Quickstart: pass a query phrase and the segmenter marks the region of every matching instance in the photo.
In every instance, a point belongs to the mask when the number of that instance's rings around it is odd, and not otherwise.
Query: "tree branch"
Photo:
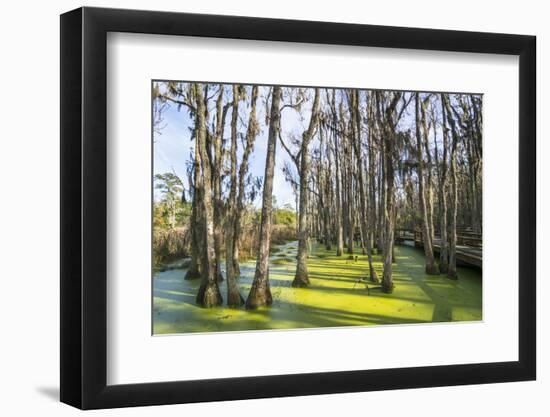
[[[294,155],[286,144],[282,138],[281,132],[279,130],[279,139],[281,143],[281,144],[287,153],[295,164],[298,169],[299,169],[299,153],[300,155],[299,151],[298,154]]]

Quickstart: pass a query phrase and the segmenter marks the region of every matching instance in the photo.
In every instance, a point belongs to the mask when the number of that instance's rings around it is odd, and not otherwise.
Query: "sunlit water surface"
[[[465,268],[458,268],[459,280],[453,281],[443,276],[429,276],[424,273],[424,257],[421,250],[404,246],[396,247],[396,262],[394,266],[395,291],[391,294],[384,294],[373,284],[367,284],[372,288],[369,294],[364,283],[357,280],[365,276],[368,266],[366,256],[358,255],[357,261],[348,259],[348,255],[336,257],[333,250],[327,252],[322,245],[314,245],[308,264],[311,286],[307,288],[292,288],[291,284],[295,271],[297,242],[291,242],[276,248],[270,259],[270,279],[273,302],[271,307],[251,311],[222,307],[205,309],[195,305],[195,297],[199,284],[198,280],[189,281],[183,280],[187,269],[175,269],[155,273],[153,280],[153,334],[163,334],[302,328],[334,327],[360,325],[404,324],[428,322],[473,321],[482,320],[482,279],[480,270]],[[255,261],[241,262],[241,276],[238,281],[242,296],[246,298],[254,275]],[[382,265],[380,256],[375,256],[375,270],[382,277]],[[226,299],[226,284],[222,281],[219,288]]]

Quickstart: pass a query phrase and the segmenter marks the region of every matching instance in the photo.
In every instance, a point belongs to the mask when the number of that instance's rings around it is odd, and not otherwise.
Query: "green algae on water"
[[[164,334],[331,327],[462,321],[478,321],[482,319],[482,279],[480,270],[458,267],[459,280],[448,280],[445,275],[433,276],[424,274],[424,256],[420,250],[405,246],[396,246],[396,262],[393,271],[395,289],[392,294],[384,294],[376,286],[364,280],[368,271],[367,256],[358,254],[351,262],[347,255],[336,257],[335,250],[327,251],[322,244],[313,244],[311,255],[308,260],[310,288],[295,288],[291,287],[296,265],[296,242],[290,242],[279,246],[279,251],[270,258],[270,280],[273,306],[252,311],[225,307],[204,309],[195,304],[195,297],[199,284],[198,280],[188,281],[184,280],[186,269],[171,269],[155,273],[153,280],[153,334]],[[255,260],[241,262],[241,276],[238,281],[241,293],[246,299],[254,274]],[[374,266],[379,277],[383,274],[380,255],[374,255]],[[219,284],[222,296],[226,295],[226,281]],[[367,292],[366,284],[373,288]]]

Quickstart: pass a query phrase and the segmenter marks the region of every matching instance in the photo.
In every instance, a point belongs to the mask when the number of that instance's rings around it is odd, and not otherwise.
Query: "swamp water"
[[[364,282],[356,282],[368,272],[367,256],[357,254],[357,261],[348,259],[348,254],[338,257],[334,255],[335,251],[326,251],[323,245],[313,244],[308,263],[311,286],[307,288],[292,288],[291,283],[295,274],[297,241],[275,247],[270,258],[270,279],[273,304],[270,308],[263,308],[256,310],[235,309],[224,306],[208,309],[201,308],[194,303],[200,280],[184,281],[186,268],[170,269],[163,272],[156,272],[153,278],[153,334],[162,334],[303,328],[335,327],[359,325],[403,324],[429,322],[478,321],[482,319],[482,280],[481,271],[468,268],[458,268],[459,279],[454,282],[443,275],[431,276],[424,274],[424,256],[420,250],[405,246],[396,246],[396,262],[393,271],[395,289],[392,294],[383,294],[375,284],[367,283],[372,289],[368,292]],[[255,260],[241,262],[241,276],[238,281],[242,296],[247,297],[254,274]],[[379,255],[374,255],[375,267],[379,279],[382,275],[382,263]],[[226,298],[226,281],[219,283],[222,297]]]

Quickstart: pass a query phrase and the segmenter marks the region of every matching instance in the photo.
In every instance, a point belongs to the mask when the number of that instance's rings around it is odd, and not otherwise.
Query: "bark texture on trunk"
[[[447,234],[447,164],[448,138],[448,133],[445,108],[443,94],[441,94],[442,129],[443,133],[443,147],[442,160],[440,164],[439,204],[440,206],[440,241],[441,243],[439,264],[440,268],[440,273],[447,274],[449,265],[448,232]]]
[[[373,266],[371,238],[369,237],[371,234],[370,226],[367,220],[368,212],[366,190],[363,168],[362,147],[361,124],[361,118],[359,110],[359,91],[353,90],[350,94],[351,98],[350,103],[350,107],[352,127],[354,134],[354,142],[357,165],[357,175],[359,184],[360,206],[360,222],[361,234],[368,260],[369,268],[369,280],[372,282],[378,282],[378,278]]]
[[[431,151],[429,145],[429,131],[426,118],[427,106],[430,98],[429,94],[425,99],[421,101],[421,120],[423,136],[423,144],[425,149],[427,166],[424,166],[426,175],[425,181],[426,199],[426,205],[428,221],[428,228],[430,235],[430,239],[432,243],[432,249],[435,233],[434,234],[433,211],[433,189],[432,164]]]
[[[426,257],[425,270],[426,274],[435,275],[439,274],[439,269],[435,261],[433,250],[432,234],[430,227],[429,215],[426,198],[425,182],[424,165],[424,161],[422,149],[422,142],[420,107],[420,100],[419,93],[416,93],[415,98],[416,128],[416,139],[417,147],[418,169],[419,197],[420,210],[422,218],[422,235],[425,257]]]
[[[386,293],[392,293],[394,288],[392,271],[394,239],[395,198],[394,195],[394,173],[393,160],[395,136],[395,128],[394,113],[402,93],[398,92],[394,92],[393,97],[385,112],[384,131],[384,171],[386,180],[384,216],[385,232],[384,231],[385,244],[383,258],[383,266],[382,291]]]
[[[392,145],[387,146],[388,151],[385,156],[386,160],[385,165],[386,189],[386,201],[384,209],[384,221],[385,229],[384,234],[385,240],[385,244],[383,256],[383,267],[382,290],[386,293],[392,293],[394,288],[392,272],[393,256],[394,235],[393,226],[393,221],[394,201],[393,197],[394,191],[394,177],[392,157],[390,152]],[[391,142],[391,139],[386,142]]]
[[[227,288],[227,300],[228,306],[236,307],[244,304],[244,299],[240,294],[236,279],[234,264],[234,248],[235,242],[234,238],[236,217],[235,215],[236,207],[237,179],[237,127],[241,86],[234,84],[233,89],[231,127],[230,162],[230,188],[227,205],[225,244]]]
[[[200,168],[199,164],[200,156],[199,151],[200,153],[199,144],[195,141],[193,172],[193,189],[194,187],[192,203],[191,224],[197,225],[191,229],[191,262],[184,279],[187,280],[201,279],[201,272],[202,258],[201,249],[203,245],[202,238],[201,226],[203,222],[200,206],[201,202],[200,189]]]
[[[305,287],[309,285],[309,277],[307,265],[308,251],[308,218],[307,213],[308,201],[308,197],[309,153],[309,145],[313,137],[318,124],[319,116],[320,96],[319,89],[315,89],[315,95],[308,129],[303,133],[300,154],[300,195],[299,218],[297,266],[294,279],[292,283],[292,287]]]
[[[369,201],[368,208],[369,206],[368,218],[370,233],[368,237],[371,243],[371,247],[373,247],[373,253],[377,253],[374,250],[376,236],[378,235],[376,229],[377,222],[376,197],[376,161],[374,148],[376,141],[375,136],[377,132],[374,121],[374,95],[371,91],[368,96],[369,98],[367,105],[368,127],[368,134],[367,138],[368,152],[369,195]]]
[[[334,157],[336,174],[335,179],[336,186],[335,191],[336,215],[336,256],[342,256],[344,251],[344,229],[343,224],[342,193],[341,189],[342,185],[341,179],[342,177],[340,163],[340,154],[339,156],[340,149],[338,137],[338,120],[336,111],[335,96],[334,90],[333,92],[331,104],[332,116],[332,131],[334,143]]]
[[[448,95],[444,95],[444,103],[447,115],[447,120],[451,128],[452,140],[450,158],[450,201],[451,199],[448,224],[449,242],[449,264],[447,274],[448,278],[453,279],[458,279],[456,263],[457,227],[458,192],[457,187],[456,160],[456,152],[457,144],[459,139],[456,124],[452,114],[451,104],[449,101]]]
[[[234,233],[233,256],[233,263],[236,276],[240,276],[239,257],[239,244],[242,233],[242,218],[245,210],[245,179],[248,172],[250,155],[253,152],[255,139],[259,132],[258,122],[256,116],[256,109],[258,94],[258,86],[253,86],[251,92],[251,106],[245,142],[245,147],[239,169],[239,178],[237,202],[236,207]]]
[[[254,279],[246,303],[246,309],[253,309],[272,304],[272,297],[269,282],[269,249],[271,237],[272,209],[273,181],[275,164],[276,146],[280,128],[280,108],[282,88],[274,85],[272,95],[266,161],[264,183],[261,218],[259,240],[259,246]]]
[[[219,289],[216,275],[215,260],[214,235],[213,210],[212,197],[211,164],[208,154],[206,142],[206,106],[201,84],[194,84],[194,91],[197,103],[197,136],[196,141],[199,148],[199,164],[202,174],[199,179],[201,193],[201,208],[203,212],[204,224],[204,252],[202,265],[201,284],[196,298],[197,304],[206,307],[213,307],[222,304],[222,298]]]
[[[222,225],[223,211],[223,204],[221,196],[222,183],[223,153],[222,144],[227,108],[223,106],[224,91],[224,86],[220,83],[218,96],[216,102],[216,127],[214,139],[214,168],[212,176],[214,195],[214,231],[216,262],[216,274],[218,281],[223,281],[223,275],[221,270],[222,258],[222,251],[223,229]]]

